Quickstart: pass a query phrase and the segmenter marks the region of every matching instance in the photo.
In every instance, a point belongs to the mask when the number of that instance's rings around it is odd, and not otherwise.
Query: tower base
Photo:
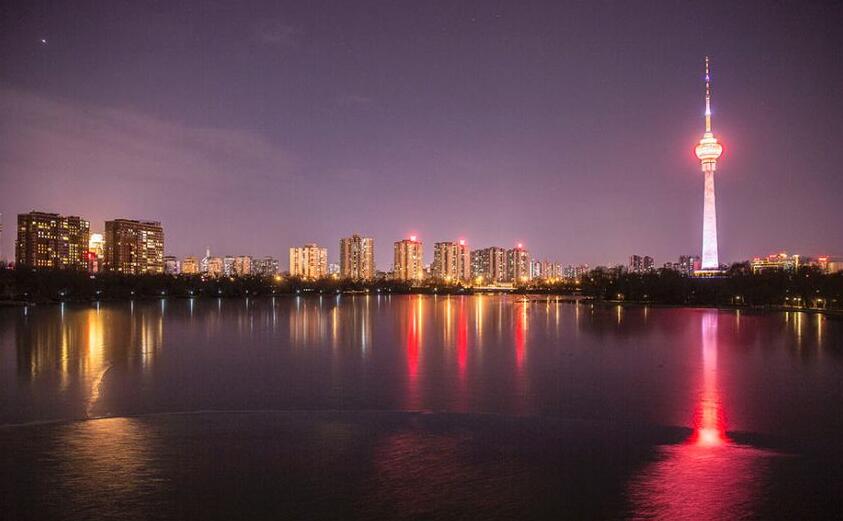
[[[702,269],[694,271],[694,277],[716,277],[723,276],[725,272],[724,270],[717,268],[712,268],[708,269]]]

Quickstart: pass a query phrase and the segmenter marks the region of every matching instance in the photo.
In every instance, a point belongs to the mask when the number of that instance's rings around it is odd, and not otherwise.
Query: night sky
[[[703,132],[703,59],[712,57],[714,130],[725,147],[716,180],[722,263],[782,250],[843,255],[843,2],[453,2],[407,1],[190,2],[164,1],[40,2],[29,0],[0,5],[0,209],[4,220],[3,255],[13,257],[15,214],[36,209],[84,216],[100,232],[105,219],[122,217],[163,221],[167,254],[201,256],[207,244],[214,254],[278,255],[286,267],[288,247],[310,241],[329,247],[329,261],[338,260],[338,238],[356,232],[375,237],[378,269],[390,269],[393,241],[417,233],[431,261],[433,242],[465,238],[472,247],[525,245],[536,257],[590,265],[623,262],[633,253],[653,255],[658,264],[701,249],[703,178],[692,149]]]

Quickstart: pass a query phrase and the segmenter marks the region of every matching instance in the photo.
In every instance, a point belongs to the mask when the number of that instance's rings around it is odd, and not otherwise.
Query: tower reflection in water
[[[722,404],[720,400],[717,378],[717,360],[718,350],[717,333],[718,317],[717,313],[705,313],[702,317],[702,351],[703,367],[701,395],[694,425],[694,434],[693,441],[699,445],[711,447],[721,445],[727,441]]]
[[[645,468],[630,484],[629,495],[633,519],[683,519],[704,520],[749,518],[753,513],[764,486],[769,462],[774,453],[735,443],[728,438],[721,390],[718,384],[718,311],[704,311],[701,316],[701,334],[702,370],[693,422],[694,432],[685,443],[660,447],[657,460]]]

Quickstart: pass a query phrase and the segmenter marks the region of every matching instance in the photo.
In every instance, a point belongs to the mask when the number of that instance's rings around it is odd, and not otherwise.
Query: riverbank
[[[843,310],[837,309],[832,309],[802,308],[790,306],[760,305],[751,306],[747,305],[692,305],[670,304],[647,302],[635,302],[612,300],[588,300],[590,304],[609,306],[621,306],[625,308],[654,308],[677,309],[715,309],[727,311],[744,311],[756,313],[789,312],[800,312],[814,314],[818,314],[835,317],[843,319]]]
[[[435,279],[413,282],[379,279],[371,281],[344,280],[331,277],[318,280],[306,280],[281,276],[269,277],[252,276],[210,278],[197,275],[127,275],[110,273],[96,274],[62,271],[0,270],[0,306],[44,304],[54,302],[90,302],[110,300],[155,299],[163,297],[194,298],[247,297],[292,295],[377,294],[463,295],[504,293],[518,295],[543,295],[574,300],[592,300],[627,305],[652,305],[781,311],[809,311],[835,314],[843,311],[843,272],[831,275],[807,269],[801,271],[754,274],[737,270],[717,279],[694,278],[668,271],[640,274],[614,274],[596,269],[580,280],[528,281],[523,284],[474,287],[470,284],[451,284]]]

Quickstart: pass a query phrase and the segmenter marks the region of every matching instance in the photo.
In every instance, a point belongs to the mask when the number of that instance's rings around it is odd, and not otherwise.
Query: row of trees
[[[830,309],[843,309],[843,273],[826,274],[814,267],[805,267],[795,271],[768,271],[754,275],[746,264],[734,264],[722,277],[710,278],[696,278],[684,276],[676,272],[666,270],[647,274],[625,274],[617,276],[598,270],[593,271],[582,282],[582,293],[597,299],[630,301],[677,305],[791,306]]]
[[[707,279],[689,277],[667,270],[644,274],[623,274],[597,269],[578,282],[563,280],[552,282],[533,281],[516,287],[516,291],[586,296],[598,300],[619,300],[660,304],[683,305],[793,306],[832,309],[843,309],[843,273],[825,274],[814,268],[803,268],[795,272],[774,271],[754,275],[745,265],[735,265],[721,277]],[[199,276],[192,276],[99,274],[94,276],[87,273],[68,271],[44,271],[0,269],[0,300],[28,302],[158,297],[163,296],[190,297],[250,296],[364,291],[392,293],[471,293],[471,287],[430,280],[419,286],[388,280],[365,282],[331,279],[308,281],[300,279],[250,276],[234,278],[205,279]]]
[[[44,302],[78,300],[144,298],[167,296],[182,297],[203,297],[264,296],[292,294],[360,292],[411,293],[419,292],[442,293],[466,293],[470,289],[459,285],[441,285],[433,281],[422,287],[415,287],[409,283],[387,280],[367,282],[328,278],[317,280],[307,280],[292,278],[253,276],[206,278],[196,275],[127,275],[108,273],[94,275],[77,271],[15,269],[0,269],[0,301],[13,302]]]

